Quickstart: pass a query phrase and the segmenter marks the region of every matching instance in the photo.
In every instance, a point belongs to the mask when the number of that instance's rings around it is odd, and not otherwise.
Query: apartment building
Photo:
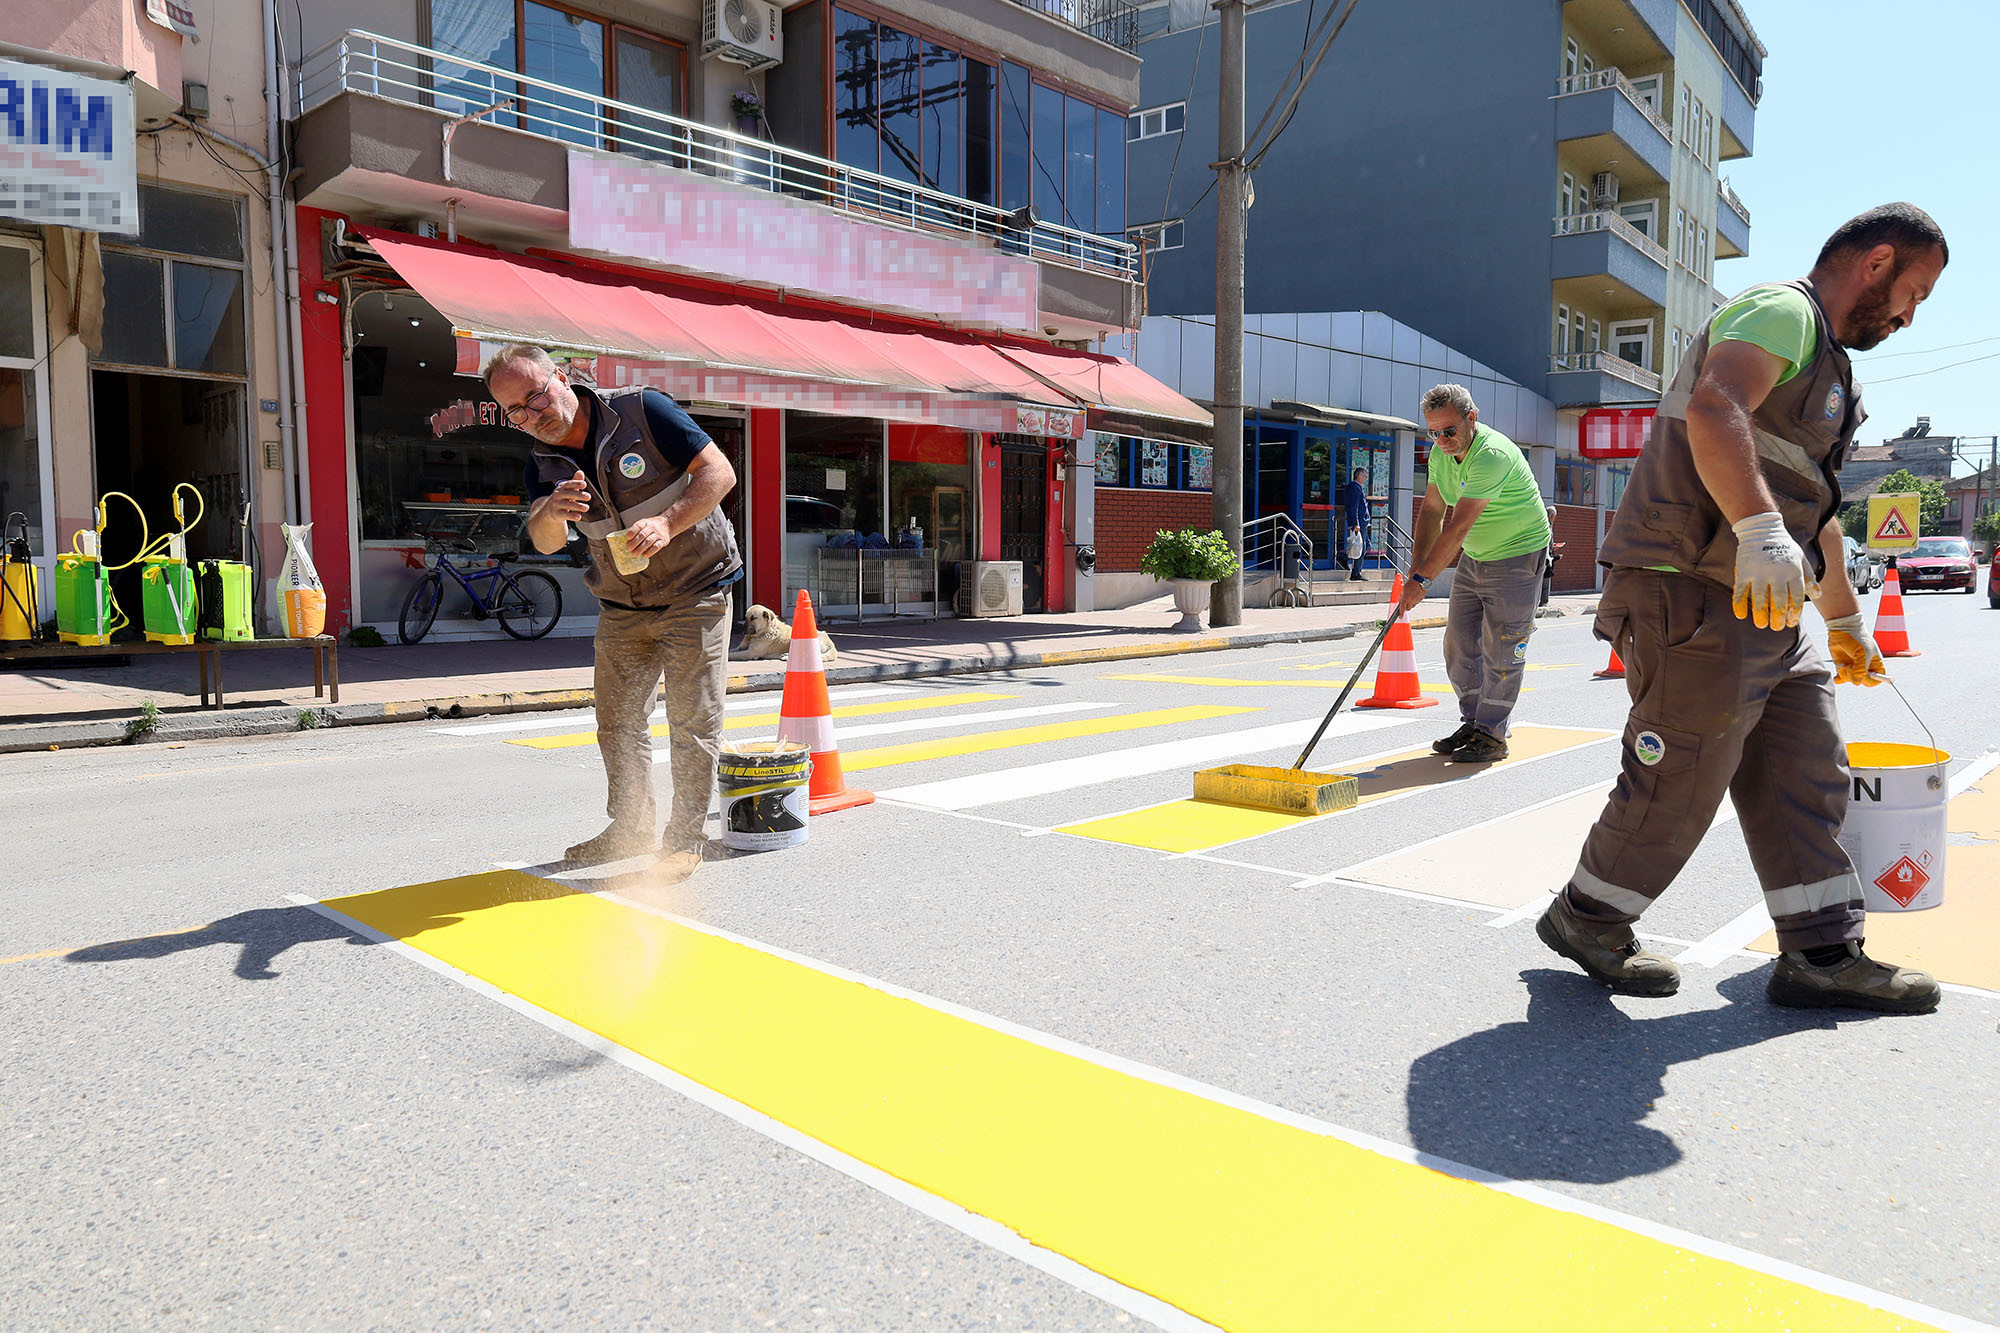
[[[1428,0],[1418,4],[1359,6],[1254,178],[1246,257],[1246,309],[1251,318],[1314,311],[1380,311],[1554,405],[1522,442],[1570,540],[1557,577],[1564,586],[1592,586],[1594,544],[1619,497],[1665,380],[1715,307],[1714,262],[1748,252],[1750,212],[1728,183],[1728,164],[1751,153],[1763,49],[1737,0],[1545,0],[1497,5],[1474,0]],[[1128,229],[1145,248],[1149,315],[1203,316],[1213,312],[1214,208],[1203,199],[1216,146],[1217,42],[1208,10],[1166,3],[1141,11],[1142,93],[1130,127]],[[1279,0],[1250,10],[1246,42],[1250,124],[1299,58],[1312,6]]]

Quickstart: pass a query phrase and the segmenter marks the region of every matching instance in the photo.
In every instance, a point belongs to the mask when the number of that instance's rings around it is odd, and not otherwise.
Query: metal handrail
[[[1557,90],[1553,97],[1558,98],[1606,88],[1616,88],[1640,111],[1659,133],[1671,143],[1673,136],[1669,123],[1638,91],[1621,69],[1614,67],[1605,67],[1583,74],[1562,77],[1557,80]]]
[[[1550,358],[1550,372],[1557,373],[1597,371],[1609,374],[1656,393],[1661,390],[1661,376],[1611,353],[1600,351],[1580,351],[1552,354]]]
[[[1245,524],[1243,531],[1243,562],[1245,569],[1269,568],[1277,572],[1278,586],[1273,599],[1286,591],[1285,557],[1289,549],[1296,548],[1300,551],[1299,580],[1305,591],[1305,605],[1312,606],[1315,587],[1316,546],[1303,527],[1288,513],[1280,511],[1262,516]]]
[[[1136,245],[1044,221],[1024,227],[1006,210],[849,166],[774,143],[361,30],[351,30],[300,61],[295,92],[300,116],[345,92],[403,104],[447,112],[453,101],[488,106],[510,97],[513,108],[490,116],[487,123],[595,150],[617,153],[820,203],[876,221],[923,230],[957,232],[992,238],[1001,251],[1058,265],[1139,280]]]
[[[1139,6],[1129,0],[1013,0],[1024,8],[1058,19],[1095,38],[1129,51],[1137,44]]]
[[[1600,211],[1558,215],[1553,219],[1554,235],[1559,236],[1606,232],[1617,236],[1664,269],[1668,266],[1668,252],[1614,212]]]
[[[1734,191],[1727,178],[1718,178],[1718,194],[1722,201],[1748,225],[1751,221],[1750,212]]]

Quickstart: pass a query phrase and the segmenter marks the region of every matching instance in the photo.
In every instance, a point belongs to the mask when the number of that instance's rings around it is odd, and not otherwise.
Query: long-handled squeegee
[[[1236,764],[1194,772],[1194,798],[1200,800],[1303,816],[1323,814],[1356,806],[1359,798],[1357,776],[1304,771],[1304,765],[1378,652],[1399,615],[1393,613],[1385,622],[1363,658],[1291,768]]]

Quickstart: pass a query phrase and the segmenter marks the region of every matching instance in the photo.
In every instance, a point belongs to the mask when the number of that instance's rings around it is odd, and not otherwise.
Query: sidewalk
[[[0,670],[0,752],[122,742],[146,699],[161,711],[154,738],[178,740],[446,716],[590,706],[592,642],[589,638],[464,641],[340,649],[341,703],[314,698],[310,653],[228,653],[225,664],[226,711],[201,709],[194,655],[138,656],[125,665],[27,663]],[[1179,635],[1168,629],[1177,618],[1169,598],[1122,610],[990,619],[828,625],[840,654],[826,674],[832,684],[1174,655],[1272,644],[1337,640],[1380,628],[1383,605],[1245,609],[1241,626]],[[777,689],[782,685],[784,662],[730,662],[731,692]],[[1595,593],[1556,596],[1542,615],[1583,615],[1598,600]],[[1443,624],[1443,600],[1434,598],[1411,622],[1417,629]]]

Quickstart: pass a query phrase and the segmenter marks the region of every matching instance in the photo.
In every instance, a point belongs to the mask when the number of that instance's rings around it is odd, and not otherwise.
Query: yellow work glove
[[[1818,585],[1811,575],[1804,550],[1786,529],[1781,514],[1766,511],[1740,520],[1732,525],[1738,541],[1733,594],[1733,611],[1738,618],[1752,620],[1756,627],[1781,630],[1797,626],[1807,600],[1818,595]]]
[[[1861,613],[1828,619],[1829,650],[1834,662],[1836,683],[1858,684],[1871,687],[1888,680],[1884,660],[1876,644],[1864,628]]]

